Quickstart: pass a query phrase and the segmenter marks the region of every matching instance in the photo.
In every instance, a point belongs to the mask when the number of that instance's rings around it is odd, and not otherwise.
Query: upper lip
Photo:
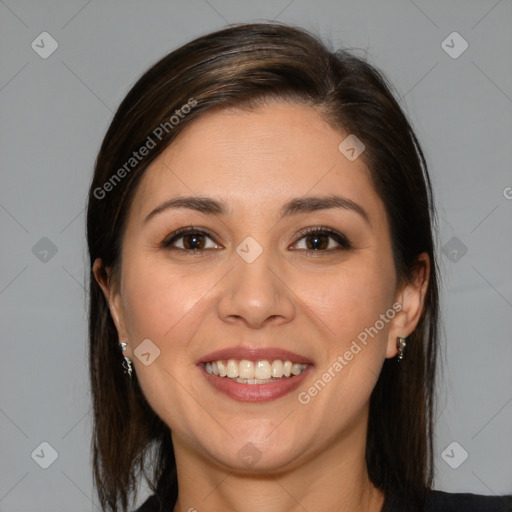
[[[288,360],[294,363],[305,364],[312,364],[311,360],[301,355],[284,349],[273,347],[262,347],[256,348],[244,346],[239,346],[222,349],[212,352],[200,358],[197,362],[197,364],[221,360],[229,360],[229,359],[254,361],[279,359],[284,361]]]

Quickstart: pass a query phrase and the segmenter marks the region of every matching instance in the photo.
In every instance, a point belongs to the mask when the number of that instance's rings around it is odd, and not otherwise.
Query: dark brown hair
[[[432,432],[438,332],[438,272],[434,249],[433,230],[436,221],[430,181],[424,156],[412,128],[384,76],[364,59],[347,50],[330,51],[317,37],[302,29],[281,24],[271,23],[234,26],[196,39],[167,55],[154,65],[136,82],[120,105],[107,132],[98,155],[89,195],[87,218],[87,237],[91,266],[97,257],[110,269],[114,286],[121,268],[120,255],[127,213],[136,188],[146,169],[182,130],[205,112],[215,108],[255,106],[267,100],[279,99],[311,105],[333,126],[356,135],[367,146],[363,155],[374,186],[385,206],[390,228],[393,256],[399,283],[403,284],[413,279],[420,253],[426,252],[432,262],[423,314],[414,332],[409,336],[406,357],[401,363],[387,358],[371,398],[366,453],[368,473],[373,484],[387,493],[400,493],[407,502],[420,504],[433,479]],[[131,378],[124,374],[118,336],[105,298],[91,270],[89,327],[90,347],[90,374],[94,415],[94,427],[92,443],[94,478],[102,508],[114,511],[128,508],[131,496],[135,500],[139,479],[144,476],[152,491],[168,502],[174,502],[177,494],[176,470],[170,431],[145,400],[135,373]],[[150,139],[152,148],[140,161],[130,160]]]

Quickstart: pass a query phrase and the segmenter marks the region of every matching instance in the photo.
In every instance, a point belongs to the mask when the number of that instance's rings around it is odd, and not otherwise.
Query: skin
[[[198,510],[291,511],[380,510],[385,496],[370,484],[364,460],[369,400],[384,360],[397,354],[396,337],[410,335],[420,319],[429,275],[428,256],[419,255],[423,264],[411,284],[399,287],[392,257],[390,236],[384,205],[371,184],[363,157],[350,162],[337,148],[348,134],[330,127],[312,107],[276,101],[247,112],[235,109],[209,112],[190,125],[148,168],[131,205],[122,250],[122,268],[119,283],[109,283],[103,276],[101,259],[94,263],[94,272],[108,299],[120,340],[128,343],[127,352],[148,402],[172,431],[178,469],[179,499],[174,511]],[[243,344],[256,347],[281,347],[311,359],[314,367],[300,388],[279,399],[263,403],[240,403],[218,392],[202,376],[195,363],[209,352]],[[296,395],[312,386],[362,332],[397,302],[402,308],[308,404],[301,404]],[[368,214],[369,224],[356,212],[337,207],[278,219],[281,206],[292,197],[331,195],[335,192],[359,204]],[[150,212],[170,198],[199,194],[223,201],[229,206],[227,215],[210,215],[183,208],[163,211],[144,222]],[[176,230],[191,225],[211,233],[201,239],[199,255],[160,246]],[[344,234],[353,246],[348,250],[333,250],[340,245],[326,234],[314,255],[304,250],[314,247],[315,236],[301,237],[299,229],[325,226]],[[236,247],[248,236],[252,236],[264,250],[250,265],[237,254]],[[146,338],[159,348],[161,354],[147,367],[132,352]],[[236,455],[246,443],[253,443],[262,457],[249,468]],[[177,248],[194,246],[189,237],[174,240]]]

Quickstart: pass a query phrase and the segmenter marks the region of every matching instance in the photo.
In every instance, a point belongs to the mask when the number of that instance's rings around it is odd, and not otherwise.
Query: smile
[[[229,359],[206,362],[205,367],[206,372],[213,375],[233,380],[238,383],[254,385],[259,384],[272,383],[279,379],[288,378],[299,375],[309,366],[308,364],[294,363],[289,360],[274,359],[273,361],[265,360],[261,360],[253,361],[245,359],[239,360]]]

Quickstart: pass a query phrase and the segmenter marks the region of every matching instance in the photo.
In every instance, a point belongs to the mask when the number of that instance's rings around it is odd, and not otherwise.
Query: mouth
[[[209,355],[198,362],[198,366],[209,384],[217,390],[233,399],[244,402],[263,402],[272,400],[282,397],[297,388],[313,366],[311,362],[303,357],[288,351],[264,349],[247,349],[236,348],[216,352]]]
[[[307,364],[295,363],[289,360],[276,359],[272,361],[264,360],[253,361],[245,359],[241,360],[230,359],[207,362],[204,365],[206,372],[222,378],[227,378],[239,383],[253,385],[268,383],[281,379],[299,375],[309,366]]]

